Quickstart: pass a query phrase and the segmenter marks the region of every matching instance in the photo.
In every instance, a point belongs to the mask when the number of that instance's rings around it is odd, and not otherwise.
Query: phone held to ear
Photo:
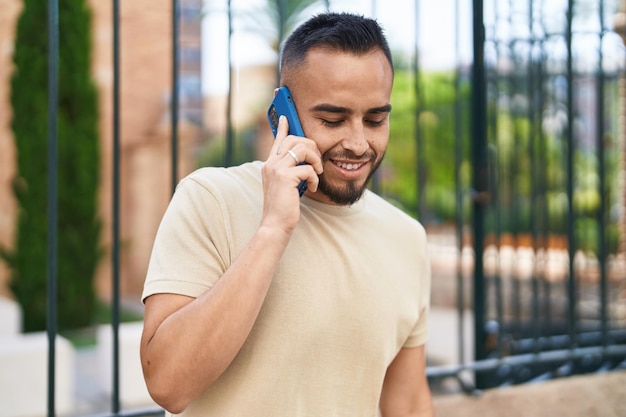
[[[297,136],[304,137],[304,133],[299,119],[297,113],[291,94],[286,86],[284,86],[279,88],[268,110],[267,117],[274,136],[276,138],[278,128],[279,118],[282,115],[286,116],[289,124],[289,134]],[[307,182],[302,180],[297,188],[301,197],[307,189]],[[307,164],[306,162],[302,162],[297,165]]]

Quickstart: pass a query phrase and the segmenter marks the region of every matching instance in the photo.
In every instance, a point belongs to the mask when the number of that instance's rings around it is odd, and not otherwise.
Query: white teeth
[[[337,165],[342,168],[348,170],[355,170],[359,168],[362,164],[353,164],[338,162],[336,162]]]

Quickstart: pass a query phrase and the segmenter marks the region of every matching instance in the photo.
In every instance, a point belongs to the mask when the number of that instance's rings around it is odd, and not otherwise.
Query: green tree
[[[321,2],[318,0],[269,0],[264,10],[252,10],[244,16],[244,26],[246,30],[256,33],[266,38],[269,45],[278,53],[283,42],[289,34],[298,24],[308,8],[320,3],[324,4],[325,9],[329,9],[330,5],[328,0]],[[278,85],[278,64],[277,67],[277,78],[276,85]]]
[[[97,126],[97,93],[90,74],[91,58],[91,14],[84,0],[60,0],[59,45],[58,149],[59,155],[58,188],[58,320],[60,330],[82,327],[91,323],[95,308],[94,273],[100,255],[99,240],[101,224],[98,215],[97,197],[100,159]],[[24,331],[44,330],[46,326],[47,176],[48,74],[47,57],[47,3],[39,0],[26,0],[18,21],[13,59],[15,68],[11,81],[12,126],[17,150],[17,175],[12,186],[19,208],[14,247],[11,251],[3,250],[3,257],[11,268],[11,289],[24,310]]]
[[[419,122],[425,143],[426,165],[426,188],[425,197],[428,210],[437,221],[453,221],[456,209],[455,192],[455,177],[452,163],[455,159],[455,126],[458,122],[467,127],[469,120],[455,120],[454,110],[456,95],[460,95],[463,106],[467,106],[470,95],[468,82],[464,81],[461,86],[461,91],[456,92],[454,86],[454,74],[450,72],[430,72],[424,74],[423,91],[426,107],[421,113]],[[416,99],[413,88],[414,74],[405,69],[396,68],[391,101],[394,108],[390,115],[390,142],[380,170],[381,194],[417,218],[418,199],[416,171],[417,167],[417,156],[415,132],[416,125],[415,120]],[[467,162],[462,167],[464,187],[468,187],[469,179]],[[462,139],[465,145],[469,140],[469,134],[465,128]],[[463,152],[462,159],[467,161],[467,151]],[[467,118],[468,112],[464,110],[463,117]]]

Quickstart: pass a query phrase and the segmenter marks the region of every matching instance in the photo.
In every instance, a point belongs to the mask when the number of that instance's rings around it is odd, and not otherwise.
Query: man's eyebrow
[[[368,110],[367,113],[371,113],[369,114],[376,113],[390,113],[392,109],[392,105],[391,104],[387,104],[382,106],[373,108]]]
[[[353,112],[349,109],[344,107],[337,106],[330,104],[319,104],[311,108],[311,111],[316,112],[340,113],[345,113],[349,114]]]
[[[340,113],[349,114],[353,112],[351,109],[344,107],[337,106],[330,104],[319,104],[311,108],[311,111],[316,112]],[[366,113],[370,114],[387,113],[391,112],[392,107],[390,103],[385,105],[368,109]]]

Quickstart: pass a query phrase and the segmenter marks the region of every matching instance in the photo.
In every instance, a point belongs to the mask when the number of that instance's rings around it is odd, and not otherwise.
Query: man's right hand
[[[323,171],[321,155],[315,142],[311,139],[288,135],[289,126],[286,117],[281,116],[279,122],[277,136],[262,169],[264,198],[263,217],[261,223],[261,227],[278,227],[289,235],[295,228],[299,219],[299,194],[297,187],[302,180],[307,181],[309,191],[316,192],[319,182],[319,176]],[[297,165],[305,161],[307,164]]]

